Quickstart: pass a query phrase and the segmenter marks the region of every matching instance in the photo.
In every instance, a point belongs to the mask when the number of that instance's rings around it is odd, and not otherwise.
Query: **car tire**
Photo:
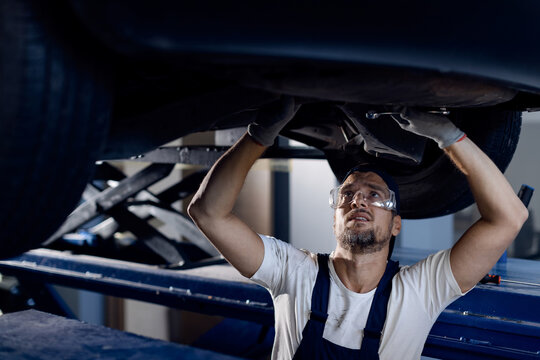
[[[401,204],[401,216],[406,219],[420,219],[446,215],[454,213],[472,204],[474,200],[465,177],[434,142],[429,142],[424,153],[424,159],[419,166],[406,166],[365,155],[360,158],[363,163],[373,164],[384,169],[395,178],[400,190]],[[496,107],[460,110],[453,111],[449,117],[461,129],[489,156],[503,173],[509,164],[516,149],[521,128],[521,112],[509,111]],[[335,156],[329,155],[328,160],[331,167],[339,180],[349,169],[359,161],[354,156],[350,157]]]
[[[88,179],[91,175],[95,161],[100,153],[107,130],[111,105],[111,91],[102,61],[98,60],[90,38],[72,22],[74,17],[67,8],[61,8],[61,2],[49,2],[18,0],[0,0],[0,69],[2,76],[0,83],[0,133],[2,137],[0,144],[0,188],[2,192],[0,207],[1,236],[0,241],[0,257],[4,258],[16,255],[28,249],[37,247],[58,228],[77,203]]]

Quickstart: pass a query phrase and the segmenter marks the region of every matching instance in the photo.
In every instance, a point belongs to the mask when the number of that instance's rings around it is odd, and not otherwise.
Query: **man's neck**
[[[359,293],[366,293],[376,288],[385,271],[387,262],[387,254],[384,250],[375,253],[363,254],[358,254],[342,248],[339,245],[335,250],[333,256],[333,263],[336,273],[343,284],[351,291]]]

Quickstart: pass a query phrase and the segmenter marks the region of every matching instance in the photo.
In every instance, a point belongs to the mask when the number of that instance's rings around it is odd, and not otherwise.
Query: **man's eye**
[[[371,192],[371,197],[376,198],[380,198],[381,196],[378,192],[374,191]]]
[[[354,195],[355,194],[351,191],[343,191],[340,195],[341,198],[345,201],[350,201]]]

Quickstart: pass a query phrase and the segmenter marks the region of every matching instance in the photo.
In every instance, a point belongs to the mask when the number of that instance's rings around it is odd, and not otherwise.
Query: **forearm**
[[[213,166],[201,184],[200,188],[194,196],[189,206],[189,213],[193,218],[202,217],[222,218],[228,216],[231,212],[248,173],[254,163],[262,154],[267,148],[258,144],[246,134],[221,157]]]
[[[472,193],[474,197],[483,220],[493,224],[503,224],[507,227],[512,227],[517,233],[528,216],[527,210],[515,193],[505,177],[487,155],[480,149],[468,138],[465,139],[450,146],[444,149],[447,154],[456,165],[465,175],[467,179]]]

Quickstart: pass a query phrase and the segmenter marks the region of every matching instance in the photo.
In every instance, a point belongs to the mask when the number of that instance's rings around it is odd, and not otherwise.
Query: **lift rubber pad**
[[[148,338],[100,326],[88,324],[77,321],[33,310],[28,310],[0,316],[0,359],[41,359],[45,360],[70,359],[127,359],[131,360],[140,359],[208,359],[233,360],[238,358],[186,346]]]

